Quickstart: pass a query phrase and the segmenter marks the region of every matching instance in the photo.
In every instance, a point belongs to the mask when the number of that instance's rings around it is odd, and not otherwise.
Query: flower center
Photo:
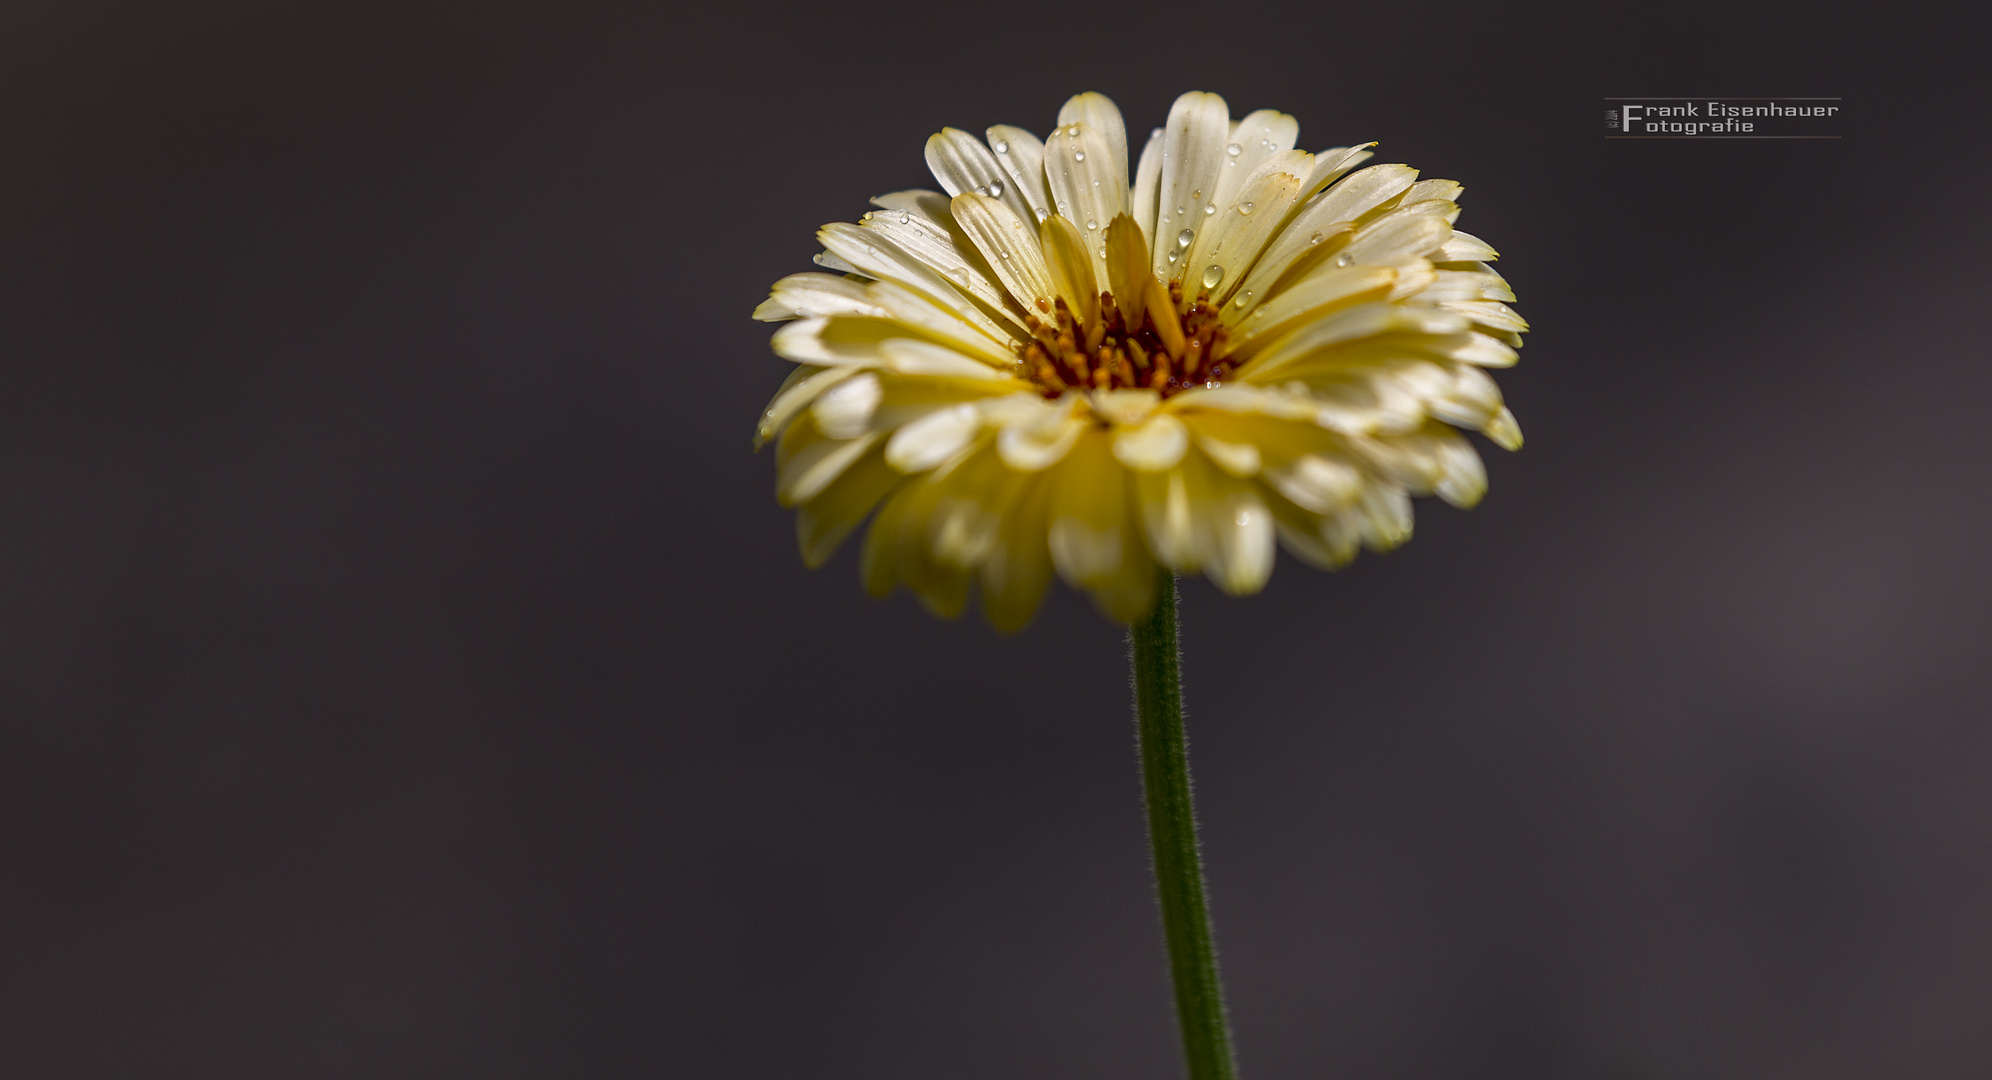
[[[1028,314],[1025,321],[1034,338],[1019,349],[1021,375],[1048,398],[1056,399],[1069,389],[1154,389],[1164,398],[1195,386],[1216,386],[1230,376],[1228,331],[1219,320],[1218,309],[1201,293],[1187,311],[1177,314],[1183,302],[1181,281],[1171,281],[1167,289],[1171,305],[1163,310],[1142,310],[1139,326],[1131,326],[1109,291],[1100,293],[1100,315],[1089,325],[1081,325],[1062,298],[1057,300],[1050,322]]]

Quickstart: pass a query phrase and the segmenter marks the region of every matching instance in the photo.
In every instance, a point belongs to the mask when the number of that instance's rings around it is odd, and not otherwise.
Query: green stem
[[[1129,627],[1129,644],[1146,810],[1164,932],[1171,965],[1180,1031],[1190,1080],[1234,1080],[1236,1074],[1214,950],[1198,848],[1183,722],[1176,588],[1173,575],[1162,570],[1157,602],[1151,616]]]

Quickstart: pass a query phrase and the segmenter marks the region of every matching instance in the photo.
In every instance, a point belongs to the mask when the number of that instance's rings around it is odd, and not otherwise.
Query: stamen
[[[1183,291],[1180,281],[1165,285],[1151,278],[1144,283],[1139,326],[1132,326],[1111,292],[1099,293],[1099,308],[1079,318],[1062,298],[1040,305],[1049,320],[1026,313],[1025,324],[1032,338],[1019,349],[1019,373],[1050,399],[1074,388],[1101,390],[1151,388],[1166,397],[1192,387],[1217,384],[1231,376],[1231,366],[1225,361],[1229,336],[1207,294],[1201,292],[1187,310],[1178,310]]]

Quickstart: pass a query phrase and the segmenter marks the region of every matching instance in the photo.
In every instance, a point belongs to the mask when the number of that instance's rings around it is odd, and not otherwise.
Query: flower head
[[[1462,427],[1513,450],[1522,438],[1487,369],[1514,364],[1524,324],[1486,243],[1454,228],[1461,186],[1394,163],[1358,169],[1374,144],[1303,153],[1293,117],[1263,110],[1234,121],[1218,95],[1185,93],[1146,142],[1130,185],[1125,127],[1112,101],[1093,92],[1071,98],[1047,141],[1012,126],[991,127],[986,141],[950,128],[928,139],[925,159],[943,190],[880,195],[860,222],[825,225],[818,265],[840,273],[801,273],[779,280],[754,317],[784,322],[772,346],[798,366],[763,415],[756,444],[777,438],[778,500],[796,508],[803,559],[817,566],[875,509],[861,559],[866,588],[881,596],[904,584],[935,614],[958,615],[978,582],[987,618],[1000,629],[1020,628],[1036,610],[1054,571],[1120,621],[1137,620],[1153,606],[1158,567],[1204,574],[1229,594],[1252,594],[1270,577],[1276,541],[1301,560],[1327,568],[1403,542],[1411,531],[1410,496],[1430,494],[1470,507],[1485,491],[1485,472]]]

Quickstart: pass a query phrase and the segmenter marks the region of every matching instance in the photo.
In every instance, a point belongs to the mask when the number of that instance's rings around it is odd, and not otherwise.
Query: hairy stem
[[[1173,576],[1162,570],[1153,614],[1129,628],[1129,644],[1146,812],[1163,926],[1171,966],[1180,1031],[1190,1080],[1234,1080],[1236,1073],[1214,950],[1197,839],[1183,720],[1176,588]]]

